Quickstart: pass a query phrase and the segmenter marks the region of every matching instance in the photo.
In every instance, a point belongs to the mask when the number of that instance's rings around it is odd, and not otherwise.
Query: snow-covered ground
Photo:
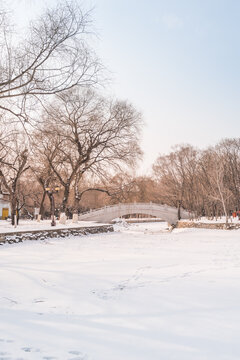
[[[74,228],[81,227],[96,226],[96,222],[82,221],[77,222],[79,223],[73,223],[72,220],[67,220],[66,224],[60,224],[59,221],[56,221],[56,226],[52,227],[51,224],[51,220],[42,220],[39,222],[36,220],[24,220],[20,219],[19,225],[16,227],[12,226],[11,223],[10,219],[6,220],[0,220],[0,233],[17,232],[28,231],[49,230]]]
[[[162,223],[116,226],[116,233],[26,242],[20,244],[4,245],[0,247],[0,360],[56,359],[61,360],[215,360],[240,360],[240,345],[239,341],[240,325],[240,230],[233,231],[196,229],[178,229],[170,233],[165,232],[166,224]]]
[[[202,217],[199,219],[194,219],[194,222],[207,223],[226,223],[226,217],[224,216],[215,218],[217,217],[212,218]],[[238,217],[232,217],[232,216],[228,218],[228,222],[231,223],[237,224],[240,223],[240,219],[239,221]],[[183,219],[182,222],[189,221],[188,219]]]

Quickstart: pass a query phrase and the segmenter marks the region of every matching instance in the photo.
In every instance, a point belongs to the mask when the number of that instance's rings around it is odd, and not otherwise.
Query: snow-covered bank
[[[201,217],[198,219],[194,219],[193,221],[197,223],[217,224],[225,224],[226,222],[226,217],[224,216],[220,217],[212,217],[214,218]],[[230,216],[228,219],[228,221],[231,225],[231,223],[235,224],[239,224],[240,223],[240,219],[239,221],[238,217],[234,217]],[[190,220],[186,219],[182,219],[181,222],[187,222]]]
[[[115,231],[114,230],[113,226],[109,224],[110,225],[94,224],[96,225],[72,227],[67,227],[64,229],[54,227],[48,230],[33,230],[4,233],[0,233],[0,245],[3,245],[5,243],[9,243],[9,244],[21,242],[28,240],[46,240],[50,238],[58,238],[62,237],[63,238],[75,236],[79,237],[84,235],[104,233]]]
[[[21,244],[5,245],[0,248],[0,359],[10,359],[115,360],[234,360],[240,358],[239,334],[240,330],[240,289],[238,285],[240,276],[240,231],[231,232],[220,230],[177,229],[170,233],[165,232],[166,224],[153,223],[125,226],[116,226],[116,233],[96,235],[86,237],[65,239],[53,239],[41,242],[25,242]]]
[[[57,220],[56,226],[52,227],[51,224],[51,220],[42,220],[39,222],[36,220],[24,220],[20,219],[19,225],[15,228],[15,227],[11,225],[11,221],[9,219],[7,220],[0,220],[0,234],[5,233],[11,233],[27,231],[33,231],[50,230],[57,229],[55,230],[67,229],[75,227],[78,228],[85,227],[96,226],[97,223],[93,221],[80,221],[77,223],[73,223],[72,220],[67,220],[66,224],[61,224]]]

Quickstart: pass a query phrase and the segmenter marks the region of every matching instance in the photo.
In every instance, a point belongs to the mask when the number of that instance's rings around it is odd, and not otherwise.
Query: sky
[[[150,173],[151,167],[158,155],[168,153],[174,145],[189,143],[201,149],[215,144],[224,137],[238,137],[240,133],[240,108],[239,104],[240,88],[240,48],[239,44],[240,26],[240,0],[234,0],[81,0],[85,9],[93,8],[93,23],[98,36],[94,42],[96,51],[111,74],[112,81],[106,91],[120,99],[127,99],[143,114],[144,124],[142,139],[142,147],[145,154],[140,169],[143,175]],[[22,24],[40,12],[41,7],[54,4],[58,0],[6,0],[10,8],[14,8],[17,21]]]

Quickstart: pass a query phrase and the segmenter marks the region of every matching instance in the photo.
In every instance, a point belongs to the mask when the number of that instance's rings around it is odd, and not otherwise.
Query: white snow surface
[[[66,229],[73,228],[90,227],[94,226],[99,225],[98,223],[91,221],[80,221],[77,223],[73,223],[72,220],[67,220],[66,224],[62,224],[61,225],[59,221],[56,221],[56,226],[51,226],[51,220],[42,220],[39,222],[36,220],[24,220],[20,219],[19,224],[17,227],[12,226],[11,223],[10,219],[6,220],[0,220],[0,234],[3,233],[20,232],[29,231],[50,230]],[[105,224],[100,224],[103,225]]]
[[[177,229],[170,233],[165,232],[166,223],[145,223],[130,225],[119,224],[115,226],[117,232],[113,233],[27,242],[0,246],[0,360],[20,360],[37,359],[54,360],[224,360],[240,359],[240,345],[239,341],[240,325],[240,230]]]
[[[226,222],[226,217],[224,216],[220,217],[216,217],[212,218],[202,217],[199,219],[194,219],[193,222],[196,223],[206,223],[225,224]],[[239,221],[238,217],[232,217],[232,216],[228,218],[228,223],[231,224],[231,223],[238,224],[240,223],[240,219]],[[182,219],[181,222],[189,222],[189,219]]]

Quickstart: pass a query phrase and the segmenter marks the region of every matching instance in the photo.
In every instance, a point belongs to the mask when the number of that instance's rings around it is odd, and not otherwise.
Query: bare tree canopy
[[[1,108],[0,116],[7,114],[23,121],[27,120],[26,112],[36,107],[36,103],[44,97],[69,89],[77,85],[82,86],[94,85],[98,82],[102,67],[99,60],[88,45],[87,41],[91,23],[90,12],[83,12],[79,6],[74,2],[63,1],[58,3],[56,7],[51,9],[49,8],[36,20],[30,24],[29,30],[24,39],[16,41],[16,35],[13,41],[12,30],[9,28],[7,15],[3,10],[0,14],[0,110]]]
[[[57,95],[51,106],[49,106],[42,122],[39,126],[39,130],[36,135],[37,152],[44,156],[58,182],[64,187],[65,191],[63,206],[64,210],[69,194],[70,187],[74,180],[78,184],[85,172],[90,172],[99,178],[107,173],[112,175],[111,171],[114,169],[118,171],[125,165],[133,166],[141,155],[141,151],[139,145],[139,135],[142,121],[141,114],[136,111],[132,105],[126,102],[116,101],[109,101],[90,90],[73,89],[58,95]]]

